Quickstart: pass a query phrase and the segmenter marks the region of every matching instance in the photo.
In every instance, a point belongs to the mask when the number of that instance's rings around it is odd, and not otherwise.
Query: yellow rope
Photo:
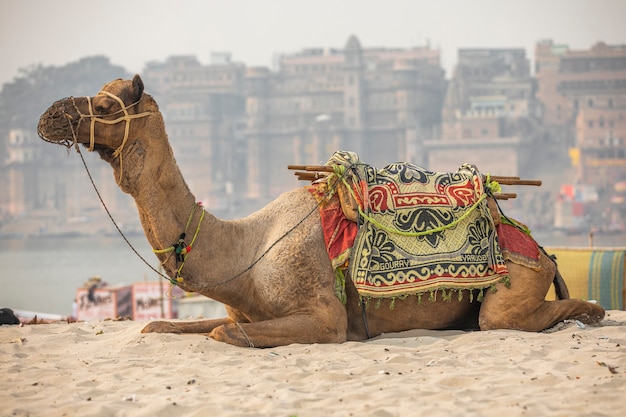
[[[89,111],[90,121],[90,144],[87,151],[91,152],[94,150],[95,142],[95,119],[93,112],[93,107],[91,101],[91,99],[88,95],[87,99]]]
[[[158,254],[167,253],[172,251],[175,250],[175,245],[171,245],[173,246],[163,249],[152,249],[154,253]],[[187,221],[184,231],[186,233],[187,231],[198,204],[194,204],[194,205],[190,214]],[[200,222],[202,221],[201,219]],[[196,233],[197,235],[197,230]]]
[[[423,236],[443,231],[453,227],[466,218],[487,196],[486,194],[482,194],[480,197],[462,216],[448,224],[431,229],[418,232],[411,232],[403,231],[388,227],[375,220],[375,219],[367,215],[358,207],[362,217],[377,227],[390,233],[399,234],[397,235],[412,237]]]
[[[486,176],[485,183],[486,187],[490,189],[491,193],[501,193],[502,191],[501,185],[496,181],[492,181],[489,173],[488,172]]]
[[[130,107],[134,106],[137,102],[130,104],[129,106],[125,106],[123,100],[108,91],[100,91],[100,93],[104,94],[114,99],[120,103],[121,110],[115,113],[123,112],[124,115],[113,120],[109,120],[98,117],[94,115],[92,102],[90,97],[87,97],[89,111],[89,115],[86,115],[77,110],[80,116],[81,120],[87,118],[90,120],[90,144],[87,151],[94,151],[95,135],[95,123],[98,122],[111,125],[116,124],[122,121],[126,122],[123,140],[121,144],[113,153],[114,158],[120,157],[120,173],[117,180],[118,186],[121,181],[123,173],[122,152],[129,136],[130,122],[131,120],[148,116],[152,113],[150,112],[144,112],[130,115],[127,110]]]
[[[198,224],[191,242],[185,249],[184,257],[177,271],[175,280],[171,279],[170,278],[170,282],[175,285],[175,284],[183,282],[183,278],[181,274],[183,268],[188,255],[189,255],[199,233],[200,227],[206,213],[203,209],[198,223]],[[162,249],[151,249],[156,254],[160,254],[172,252],[176,250],[176,244],[169,247]],[[194,214],[197,207],[200,206],[200,203],[195,203],[193,207],[186,224],[184,232],[186,233],[189,227]],[[170,258],[168,257],[165,261],[166,261]]]
[[[180,266],[177,271],[177,275],[176,280],[179,283],[183,282],[183,277],[181,276],[181,272],[192,247],[193,247],[195,241],[200,229],[200,226],[202,222],[205,215],[205,211],[203,210],[201,214],[200,219],[193,238],[192,237],[192,241],[189,246],[189,251],[185,254]]]
[[[487,194],[483,193],[480,197],[462,216],[448,224],[444,225],[428,230],[416,232],[401,231],[384,225],[366,214],[357,203],[357,207],[360,215],[365,219],[377,227],[390,233],[397,234],[402,236],[413,237],[423,236],[443,231],[455,226],[466,218],[481,202],[487,198]],[[490,180],[490,176],[488,173],[485,184],[492,193],[501,191],[501,187],[499,183]],[[342,175],[345,171],[345,166],[339,165],[334,165],[334,175]],[[356,197],[353,189],[343,177],[340,177],[352,196],[356,201]]]

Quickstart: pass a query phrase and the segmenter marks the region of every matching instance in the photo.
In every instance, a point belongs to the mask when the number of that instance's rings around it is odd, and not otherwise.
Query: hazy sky
[[[132,72],[140,72],[148,60],[162,61],[171,55],[192,54],[208,65],[211,52],[231,52],[234,60],[250,65],[271,66],[273,57],[281,53],[293,53],[307,47],[342,48],[351,34],[357,35],[363,46],[408,47],[427,44],[440,49],[448,77],[456,59],[458,47],[524,47],[531,60],[535,41],[551,37],[556,43],[566,43],[573,49],[587,49],[599,40],[612,44],[626,43],[626,0],[368,0],[186,0],[116,0],[96,1],[74,0],[1,0],[0,5],[0,83],[11,81],[18,73],[18,69],[37,64],[60,66],[87,56],[103,55]]]

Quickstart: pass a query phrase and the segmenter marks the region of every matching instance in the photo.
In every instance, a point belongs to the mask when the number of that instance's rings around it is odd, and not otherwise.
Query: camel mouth
[[[78,127],[79,119],[78,114],[73,103],[74,99],[70,97],[54,102],[41,116],[38,123],[37,132],[40,138],[44,141],[70,147],[74,145],[77,141],[74,133]]]

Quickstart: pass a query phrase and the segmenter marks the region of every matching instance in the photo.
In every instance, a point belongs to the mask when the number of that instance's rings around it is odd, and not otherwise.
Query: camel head
[[[156,155],[162,155],[167,158],[171,157],[171,149],[168,143],[162,116],[154,99],[144,92],[143,80],[136,74],[132,80],[115,80],[103,86],[95,97],[69,97],[57,101],[39,118],[38,133],[43,140],[69,147],[80,144],[84,145],[90,151],[95,151],[114,168],[117,183],[123,191],[130,193],[133,185],[141,171],[149,170],[156,173],[161,160]],[[166,152],[154,152],[154,146],[161,146]],[[145,158],[149,153],[151,158]]]
[[[94,97],[68,97],[55,102],[41,115],[38,126],[38,134],[43,140],[69,147],[76,143],[84,144],[88,149],[97,151],[102,158],[110,162],[121,154],[129,138],[136,137],[143,124],[143,118],[151,114],[147,102],[154,102],[150,99],[145,99],[143,80],[136,74],[132,80],[116,80],[104,85],[100,92]]]

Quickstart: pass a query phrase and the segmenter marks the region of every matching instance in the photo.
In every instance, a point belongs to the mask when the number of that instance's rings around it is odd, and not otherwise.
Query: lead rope
[[[126,107],[120,98],[106,91],[101,92],[117,100],[121,105],[124,116],[118,118],[113,120],[108,120],[97,117],[93,114],[92,105],[90,97],[87,97],[89,109],[89,116],[81,113],[74,101],[74,97],[71,97],[75,110],[80,116],[79,124],[84,119],[89,118],[91,123],[90,130],[90,145],[88,149],[90,151],[94,150],[95,138],[95,123],[96,121],[106,124],[116,124],[122,121],[126,121],[125,134],[121,145],[114,151],[113,156],[120,158],[120,178],[116,181],[118,185],[121,181],[122,167],[121,154],[128,137],[130,121],[133,119],[149,116],[151,112],[146,112],[129,115],[126,109],[138,103],[143,97]],[[176,280],[165,275],[152,266],[134,247],[126,237],[114,219],[103,200],[90,172],[78,145],[77,138],[71,120],[67,120],[72,131],[73,143],[86,171],[92,185],[100,201],[108,216],[118,232],[130,248],[139,258],[145,264],[159,276],[167,280],[173,285],[177,285],[179,282],[180,272],[188,254],[188,250],[184,255],[184,257],[178,270]],[[206,287],[208,289],[215,288],[228,283],[240,277],[249,271],[268,254],[271,249],[294,230],[316,211],[325,199],[333,194],[337,183],[335,183],[333,187],[327,191],[325,198],[318,202],[315,207],[267,248],[263,253],[246,268],[237,274],[227,279]],[[205,214],[204,209],[202,214],[191,244],[188,247],[192,246],[199,232],[200,225]],[[342,180],[347,171],[340,173],[338,180]],[[166,252],[174,251],[171,246],[170,248],[161,249]]]
[[[75,137],[74,137],[76,146],[75,148],[80,157],[84,167],[86,171],[90,181],[101,203],[112,223],[121,236],[130,248],[139,258],[146,265],[154,272],[161,277],[171,282],[171,278],[165,275],[151,265],[135,248],[126,237],[120,228],[110,212],[108,208],[104,202],[102,197],[98,189],[88,168],[85,160],[81,152]]]
[[[107,215],[120,235],[130,248],[138,257],[141,261],[160,277],[166,279],[171,282],[171,279],[155,268],[137,251],[124,234],[113,217],[103,199],[97,187],[78,144],[76,133],[68,115],[68,124],[71,130],[74,148],[80,157],[92,186]],[[150,112],[141,113],[137,115],[132,115],[138,117],[123,117],[110,121],[94,117],[92,107],[91,98],[87,97],[89,109],[89,118],[92,119],[90,129],[90,142],[89,151],[93,151],[95,142],[95,120],[108,124],[113,124],[125,120],[130,124],[130,119],[135,118],[148,116]],[[76,111],[80,116],[79,124],[87,116],[81,113],[72,96],[72,103]],[[139,100],[129,106],[133,106],[139,102]],[[125,107],[122,101],[122,107],[125,112]]]

